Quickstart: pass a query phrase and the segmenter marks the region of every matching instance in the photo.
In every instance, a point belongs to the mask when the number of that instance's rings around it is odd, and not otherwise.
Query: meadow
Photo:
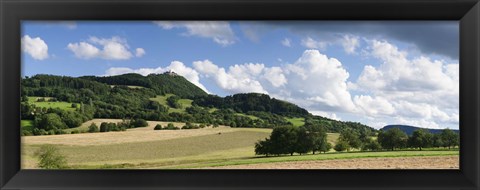
[[[167,94],[163,96],[156,96],[155,98],[151,98],[150,100],[155,101],[165,106],[169,107],[168,113],[176,112],[181,113],[185,113],[185,109],[192,106],[192,104],[193,100],[189,99],[181,99],[177,102],[181,105],[181,108],[173,108],[167,105],[167,98],[168,98],[174,94]]]
[[[231,166],[237,166],[266,163],[293,163],[305,161],[315,161],[368,158],[411,157],[440,156],[458,156],[458,150],[442,151],[435,150],[413,151],[409,150],[401,151],[375,152],[345,152],[339,153],[332,150],[328,153],[274,157],[256,156],[254,152],[254,143],[268,137],[272,129],[246,128],[232,128],[225,126],[214,128],[209,127],[202,129],[180,130],[152,130],[156,124],[166,125],[168,122],[149,121],[147,127],[130,129],[120,132],[92,133],[40,136],[24,136],[22,146],[22,169],[35,168],[38,161],[34,154],[42,144],[54,144],[66,158],[70,167],[78,169],[113,168],[136,168],[165,169],[204,168]],[[92,122],[98,124],[102,122],[121,122],[117,119],[94,119],[83,124],[80,128],[84,129]],[[328,133],[328,141],[334,145],[339,137],[339,133]],[[175,126],[181,126],[185,123],[174,123]]]
[[[28,102],[42,108],[57,108],[69,111],[73,111],[77,108],[72,108],[72,103],[59,101],[53,102],[49,102],[48,100],[52,97],[37,97],[31,96],[33,97],[28,97]],[[47,101],[41,102],[36,101],[40,98],[43,98]]]

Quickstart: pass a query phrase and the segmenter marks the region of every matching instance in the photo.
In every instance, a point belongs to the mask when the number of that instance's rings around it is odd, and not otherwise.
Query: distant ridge
[[[384,126],[381,130],[385,130],[384,131],[394,128],[398,128],[403,131],[408,135],[412,135],[412,133],[416,130],[421,129],[425,129],[429,131],[429,132],[433,134],[437,134],[442,132],[442,129],[433,129],[417,127],[413,126],[405,125],[386,125],[388,126]],[[457,133],[459,133],[459,130],[450,129],[453,131]]]

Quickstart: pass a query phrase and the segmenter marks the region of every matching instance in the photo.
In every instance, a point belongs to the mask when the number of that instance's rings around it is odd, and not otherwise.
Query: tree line
[[[368,133],[363,133],[350,129],[346,129],[341,132],[335,146],[328,142],[325,128],[318,125],[305,125],[300,127],[284,126],[274,128],[269,138],[259,141],[255,145],[255,155],[276,156],[297,153],[301,155],[306,153],[327,152],[333,148],[336,152],[349,151],[392,151],[402,149],[415,149],[422,150],[422,148],[447,148],[458,147],[460,138],[458,134],[449,129],[444,129],[441,133],[433,134],[427,130],[421,129],[414,131],[410,137],[404,132],[397,128],[393,128],[385,131],[380,130],[377,135]]]

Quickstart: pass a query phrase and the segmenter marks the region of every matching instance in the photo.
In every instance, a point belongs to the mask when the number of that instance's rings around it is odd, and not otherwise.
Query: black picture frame
[[[7,189],[300,189],[450,189],[475,190],[480,188],[479,105],[480,90],[479,86],[480,62],[480,6],[477,0],[245,0],[114,0],[0,0],[0,154],[0,189]],[[21,20],[456,20],[460,21],[460,127],[461,131],[460,170],[20,170],[20,113],[19,109],[21,64],[20,40]]]

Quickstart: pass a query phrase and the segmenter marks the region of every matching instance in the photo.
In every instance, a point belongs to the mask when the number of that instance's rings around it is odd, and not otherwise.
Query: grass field
[[[32,131],[33,129],[33,121],[31,120],[21,120],[21,125],[20,125],[22,129],[29,131]]]
[[[152,98],[149,100],[156,101],[161,104],[165,106],[169,107],[168,113],[174,112],[185,113],[185,109],[188,107],[191,107],[192,105],[193,100],[189,99],[181,99],[178,101],[182,108],[173,108],[169,106],[168,106],[167,102],[167,98],[173,95],[174,94],[167,94],[164,96],[157,96],[154,98]]]
[[[285,118],[285,119],[293,124],[293,125],[299,127],[297,126],[301,126],[304,125],[305,121],[305,118],[287,118],[289,117]]]
[[[129,88],[136,89],[146,88],[142,86],[127,85],[125,85]],[[110,85],[111,89],[112,88],[116,86],[126,86],[124,85]]]
[[[272,157],[254,156],[254,143],[269,136],[272,129],[244,128],[233,128],[222,126],[215,128],[210,128],[187,130],[162,130],[158,131],[152,130],[157,123],[165,125],[169,122],[150,121],[147,127],[131,129],[122,132],[90,133],[47,136],[22,136],[22,168],[36,168],[37,159],[34,154],[42,144],[52,144],[59,148],[60,152],[65,155],[70,167],[86,169],[105,168],[164,168],[162,169],[216,167],[230,165],[244,165],[264,163],[274,163],[306,161],[346,159],[369,158],[398,157],[429,156],[445,156],[458,155],[458,149],[449,151],[428,150],[418,151],[372,152],[351,152],[337,153],[332,151],[325,154]],[[96,119],[85,123],[81,128],[93,122],[97,123],[106,122],[118,122],[122,120],[110,119]],[[334,145],[340,134],[334,133],[328,133],[328,141]],[[185,123],[173,123],[177,126],[181,126]]]
[[[72,103],[66,102],[60,102],[62,101],[56,102],[48,102],[48,99],[49,101],[50,97],[28,97],[28,102],[32,104],[34,104],[38,107],[53,108],[59,108],[64,110],[73,111],[76,109],[74,108],[71,107]],[[37,102],[37,98],[38,100],[40,98],[45,98],[47,101],[45,102]]]

